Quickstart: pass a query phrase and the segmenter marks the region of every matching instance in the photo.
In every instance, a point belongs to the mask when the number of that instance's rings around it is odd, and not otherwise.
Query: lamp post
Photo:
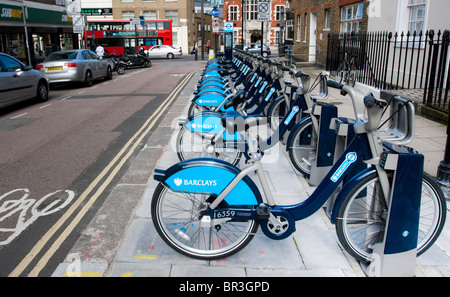
[[[204,0],[201,0],[201,27],[202,39],[201,37],[202,42],[201,42],[202,44],[201,51],[202,49],[201,60],[204,60],[204,27]]]
[[[27,14],[27,9],[22,0],[22,13],[24,28],[25,35],[26,47],[27,52],[28,60],[29,65],[32,65],[30,47],[28,34],[27,21],[26,22]]]

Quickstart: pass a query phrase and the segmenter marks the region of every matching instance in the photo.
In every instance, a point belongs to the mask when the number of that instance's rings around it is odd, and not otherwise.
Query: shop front
[[[35,65],[52,52],[63,49],[69,49],[78,48],[78,34],[73,34],[72,20],[64,10],[64,7],[53,5],[39,5],[39,7],[25,7],[0,3],[0,51],[15,57],[25,63]],[[28,32],[27,37],[24,31]]]

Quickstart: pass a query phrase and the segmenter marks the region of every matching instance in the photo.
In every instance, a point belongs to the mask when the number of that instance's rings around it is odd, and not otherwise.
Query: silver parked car
[[[250,53],[262,54],[261,53],[261,43],[251,43],[244,48],[244,50],[249,52]],[[263,44],[264,48],[263,47],[263,52],[262,56],[266,58],[267,57],[272,54],[271,53],[270,48],[265,44]]]
[[[73,82],[81,82],[86,86],[91,86],[94,80],[103,78],[108,79],[112,79],[112,68],[106,60],[102,60],[97,54],[90,50],[84,49],[77,50],[72,50],[60,51],[52,53],[40,64],[35,67],[47,76],[50,84],[54,83]]]
[[[0,52],[0,107],[4,107],[15,103],[21,101],[33,98],[36,98],[40,102],[44,102],[48,100],[49,91],[48,79],[41,73],[33,69],[32,66],[27,66],[11,56]]]
[[[172,59],[177,56],[181,56],[182,54],[181,48],[176,48],[172,46],[168,45],[156,45],[152,47],[145,51],[149,57],[150,58],[165,58]]]

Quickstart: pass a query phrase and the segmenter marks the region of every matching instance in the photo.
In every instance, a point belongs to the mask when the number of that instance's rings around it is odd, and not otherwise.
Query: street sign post
[[[259,1],[257,5],[257,11],[258,15],[257,17],[257,21],[261,22],[265,22],[270,21],[270,2],[263,2]]]

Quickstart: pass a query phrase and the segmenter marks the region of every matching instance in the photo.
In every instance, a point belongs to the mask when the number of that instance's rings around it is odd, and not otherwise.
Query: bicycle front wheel
[[[337,70],[336,75],[336,81],[340,83],[342,83],[346,81],[346,75],[347,71],[345,69],[345,64],[343,63],[344,64],[340,64]]]
[[[388,210],[377,173],[373,173],[362,180],[349,193],[344,199],[341,206],[338,211],[336,225],[336,232],[341,243],[347,252],[361,262],[370,262],[372,251],[374,244],[382,241],[385,229]],[[445,197],[439,187],[430,175],[424,173],[422,179],[422,189],[417,250],[418,256],[424,253],[436,240],[439,236],[445,223],[446,211],[446,206]]]
[[[243,248],[251,241],[259,226],[258,222],[253,220],[225,221],[211,227],[204,227],[200,226],[200,222],[201,216],[211,201],[211,195],[173,192],[167,187],[160,183],[157,187],[153,196],[151,207],[151,213],[153,222],[158,233],[167,244],[175,250],[188,256],[199,259],[207,260],[223,258],[231,255],[237,252]]]

